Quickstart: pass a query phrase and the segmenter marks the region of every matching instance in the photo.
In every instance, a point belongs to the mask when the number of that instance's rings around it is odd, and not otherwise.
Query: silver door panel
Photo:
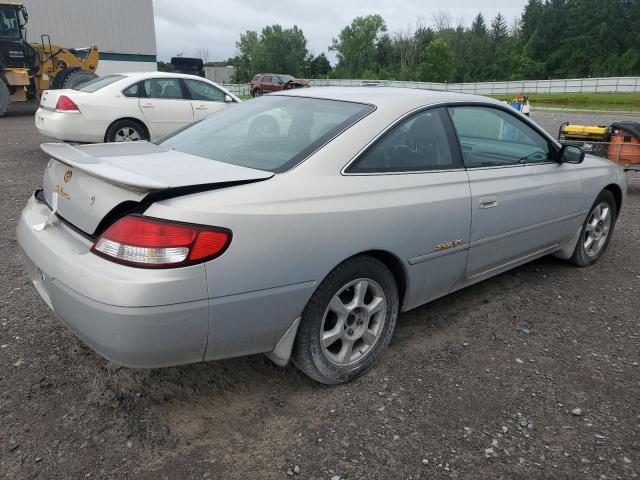
[[[471,246],[466,276],[472,277],[494,268],[502,263],[508,263],[554,244],[559,244],[575,233],[576,220],[566,220],[584,210],[582,182],[575,165],[552,163],[543,164],[469,170],[470,185],[472,196],[472,213]]]

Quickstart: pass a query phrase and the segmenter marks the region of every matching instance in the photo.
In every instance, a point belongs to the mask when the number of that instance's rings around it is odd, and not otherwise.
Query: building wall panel
[[[156,56],[155,31],[152,0],[23,0],[29,14],[29,21],[27,25],[27,37],[30,42],[39,42],[41,34],[45,33],[50,35],[52,43],[67,47],[82,47],[97,45],[101,52]]]

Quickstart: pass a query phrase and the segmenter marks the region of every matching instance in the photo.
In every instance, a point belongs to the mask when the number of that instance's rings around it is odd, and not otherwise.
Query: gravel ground
[[[14,232],[19,213],[31,192],[39,185],[47,157],[37,147],[44,139],[35,132],[31,110],[19,109],[0,121],[0,245],[3,249],[0,309],[0,478],[17,479],[135,478],[140,479],[283,479],[289,476],[310,479],[466,478],[477,479],[628,479],[640,477],[640,177],[630,177],[629,196],[607,254],[597,266],[581,270],[552,258],[544,258],[400,316],[391,347],[378,366],[354,383],[330,388],[315,384],[290,367],[279,369],[261,356],[156,370],[134,370],[112,366],[78,341],[50,312],[24,274]],[[554,134],[568,114],[535,112],[534,119]],[[618,117],[569,115],[578,122],[609,123]]]

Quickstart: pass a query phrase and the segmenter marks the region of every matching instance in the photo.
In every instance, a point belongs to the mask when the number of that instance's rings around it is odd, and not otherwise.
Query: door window
[[[354,164],[347,169],[348,173],[404,172],[438,170],[456,168],[460,169],[461,165],[453,151],[447,133],[445,119],[446,113],[441,109],[431,109],[415,115],[395,127],[371,148]]]
[[[262,78],[262,82],[265,83],[272,83],[272,77],[270,76],[265,76],[263,77]]]
[[[225,102],[226,94],[221,90],[213,86],[201,81],[190,79],[185,79],[185,82],[193,100],[223,102]]]
[[[148,98],[171,99],[184,99],[184,98],[179,79],[165,78],[156,78],[152,79],[144,80],[144,95]]]
[[[547,139],[521,120],[510,114],[498,108],[471,106],[461,106],[448,109],[461,145],[464,163],[467,168],[520,165],[551,162],[554,158],[553,151]]]

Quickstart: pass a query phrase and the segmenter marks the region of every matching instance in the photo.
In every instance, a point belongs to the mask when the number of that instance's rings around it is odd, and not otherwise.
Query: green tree
[[[338,63],[335,70],[341,75],[353,78],[358,78],[366,71],[377,70],[379,65],[377,61],[378,57],[378,46],[383,33],[387,31],[386,24],[380,15],[371,15],[364,17],[356,17],[351,24],[343,29],[338,36],[338,38],[334,38],[329,49],[336,52]]]
[[[307,41],[302,30],[295,25],[291,28],[284,29],[279,25],[272,25],[264,28],[259,35],[256,31],[248,31],[240,35],[240,40],[236,43],[239,53],[236,63],[236,81],[246,81],[257,73],[264,72],[285,73],[295,76],[306,76],[309,72],[309,66],[311,58],[307,48]]]
[[[453,66],[454,57],[447,43],[442,39],[436,39],[427,46],[424,52],[423,63],[420,69],[420,80],[431,82],[446,82],[450,81],[453,73]]]
[[[484,16],[480,11],[474,19],[471,26],[470,32],[474,35],[481,37],[486,37],[488,34],[488,32]]]
[[[171,63],[162,61],[158,61],[157,64],[157,70],[163,72],[173,72],[174,70],[173,65],[172,67]]]
[[[319,78],[326,77],[331,72],[332,68],[331,64],[323,52],[317,56],[314,57],[310,64],[310,74],[311,78]]]
[[[503,43],[508,39],[509,35],[509,29],[506,20],[502,14],[498,13],[491,23],[491,28],[490,35],[494,45],[497,45]]]

